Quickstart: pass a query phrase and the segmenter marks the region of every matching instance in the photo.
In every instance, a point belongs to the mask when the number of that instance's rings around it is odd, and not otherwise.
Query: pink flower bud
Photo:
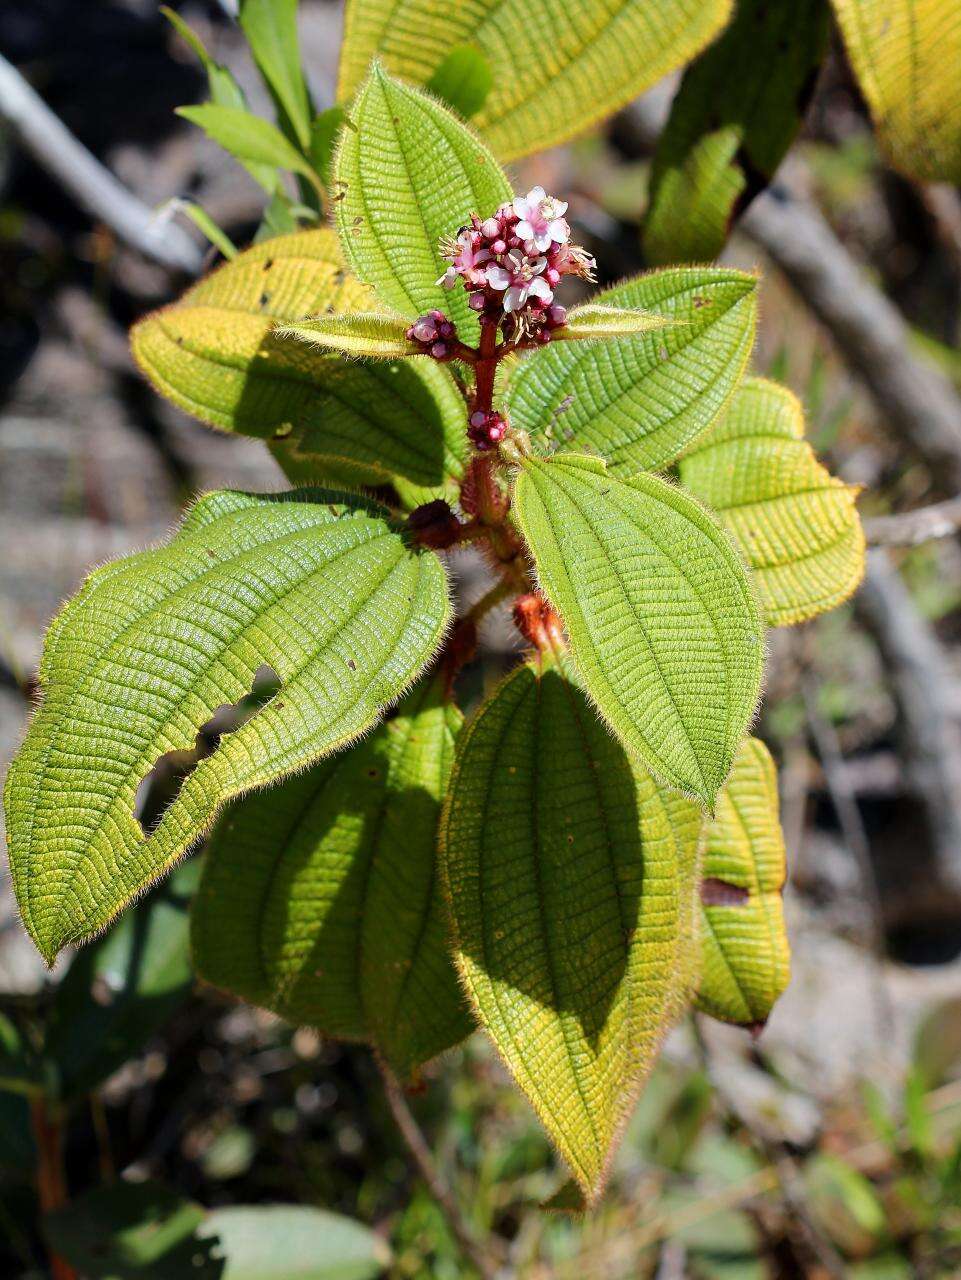
[[[471,426],[477,428],[483,427],[486,424],[488,415],[483,411],[478,410],[472,414],[469,421]]]
[[[566,322],[567,316],[567,311],[565,307],[556,303],[550,309],[548,314],[550,322],[556,326],[561,326]]]
[[[507,248],[507,244],[503,238],[497,238],[491,246],[492,252],[496,255],[504,254]]]
[[[441,341],[435,341],[430,349],[430,355],[434,358],[439,360],[446,358],[449,352],[448,345]]]
[[[475,292],[470,295],[468,303],[469,307],[476,311],[483,311],[486,301],[483,292]]]
[[[500,226],[498,220],[493,217],[487,219],[482,225],[481,230],[484,236],[491,240],[497,237],[500,231]]]

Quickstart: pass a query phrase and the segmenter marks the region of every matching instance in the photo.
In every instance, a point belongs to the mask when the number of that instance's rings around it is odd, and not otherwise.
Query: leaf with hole
[[[596,296],[591,305],[644,310],[671,322],[663,329],[602,343],[553,343],[532,352],[509,382],[506,399],[512,423],[546,444],[563,443],[602,454],[618,473],[663,469],[717,419],[741,378],[753,344],[756,315],[756,277],[733,269],[702,268],[672,268],[636,278]]]
[[[749,379],[738,389],[720,423],[680,461],[680,481],[719,515],[750,567],[760,603],[769,625],[795,624],[838,606],[855,591],[863,576],[865,540],[855,504],[859,489],[831,476],[818,461],[804,437],[803,409],[794,395],[783,386],[761,379]]]
[[[600,1195],[615,1145],[668,1025],[680,1012],[684,995],[676,986],[683,932],[679,881],[693,878],[701,818],[696,804],[661,789],[609,734],[562,660],[539,668],[525,663],[507,677],[462,733],[441,828],[442,860],[454,927],[457,963],[476,1012],[516,1080],[530,1100],[589,1203]]]
[[[961,11],[957,4],[936,0],[831,0],[850,61],[874,120],[882,148],[893,166],[915,180],[961,183],[961,82],[957,73],[961,62]]]
[[[447,917],[436,867],[437,824],[462,717],[442,696],[441,680],[421,683],[402,703],[396,716],[350,750],[235,806],[223,816],[211,840],[204,877],[193,912],[194,955],[201,977],[214,986],[266,1007],[294,1023],[313,1025],[329,1036],[371,1042],[399,1074],[408,1078],[418,1066],[466,1037],[473,1029],[447,948]]]
[[[211,494],[196,503],[169,544],[107,565],[91,576],[50,627],[39,674],[43,699],[7,779],[5,798],[11,866],[24,924],[48,962],[63,946],[99,931],[137,894],[171,867],[207,829],[225,801],[296,771],[347,745],[376,722],[437,651],[448,620],[447,582],[438,557],[412,549],[381,507],[318,490],[303,489],[278,495]],[[276,673],[279,691],[195,765],[148,834],[134,814],[138,788],[162,757],[194,748],[200,730],[250,693],[256,673],[266,665]]]
[[[624,745],[662,778],[712,807],[757,704],[763,657],[763,626],[747,575],[728,536],[695,500],[660,478],[642,473],[627,481],[610,474],[600,460],[560,453],[549,460],[525,458],[515,484],[514,511],[531,552],[542,589],[562,617],[587,691]]]
[[[279,336],[298,340],[309,345],[339,352],[348,356],[389,359],[422,354],[422,347],[408,338],[409,320],[384,313],[365,312],[310,317],[275,328],[273,332]]]
[[[730,777],[719,795],[715,819],[708,829],[701,887],[701,975],[696,1007],[716,1018],[743,1025],[764,1024],[790,979],[790,956],[783,911],[782,893],[786,875],[786,855],[780,826],[776,769],[767,749],[757,738],[747,738],[741,745]]]
[[[428,360],[387,365],[349,361],[277,337],[272,331],[278,321],[291,323],[311,314],[335,315],[370,307],[371,291],[346,273],[335,233],[323,228],[259,242],[188,290],[176,304],[149,315],[132,328],[131,341],[134,357],[157,391],[189,413],[214,427],[268,439],[295,480],[373,485],[394,484],[406,506],[451,493],[462,470],[465,445],[463,400],[448,370]]]
[[[730,0],[569,0],[561,6],[554,0],[489,0],[441,5],[432,0],[348,0],[337,96],[346,101],[357,91],[373,58],[380,58],[391,73],[420,84],[431,82],[453,49],[468,42],[478,49],[495,72],[494,82],[475,118],[477,126],[504,161],[553,145],[584,132],[698,53],[724,24],[731,11]]]
[[[335,217],[345,256],[358,277],[373,286],[383,303],[396,312],[413,318],[432,309],[442,309],[457,326],[461,339],[472,344],[480,333],[476,314],[468,306],[468,296],[460,286],[448,292],[437,282],[447,265],[440,255],[441,238],[454,235],[474,211],[486,217],[512,196],[511,187],[488,149],[467,126],[433,98],[391,79],[376,65],[349,110],[350,125],[344,129],[334,167]]]
[[[826,48],[830,24],[829,0],[739,0],[733,20],[716,42],[687,69],[658,142],[651,173],[649,202],[643,233],[645,256],[653,265],[714,260],[724,246],[733,220],[771,180],[796,134]]]

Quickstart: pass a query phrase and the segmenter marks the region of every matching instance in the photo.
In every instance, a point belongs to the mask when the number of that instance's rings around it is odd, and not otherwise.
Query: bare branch
[[[24,147],[40,165],[58,180],[84,208],[114,230],[122,240],[164,266],[192,273],[200,269],[203,253],[181,227],[158,223],[152,210],[129,191],[75,138],[15,68],[0,54],[0,113],[11,125]]]
[[[961,527],[961,498],[956,497],[947,501],[926,506],[906,513],[868,518],[863,521],[866,536],[869,543],[875,546],[915,546],[927,541],[950,536],[958,532]]]

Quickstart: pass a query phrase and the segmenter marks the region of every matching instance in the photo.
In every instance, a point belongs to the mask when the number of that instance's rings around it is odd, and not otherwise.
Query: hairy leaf
[[[623,744],[661,777],[712,807],[758,700],[763,654],[763,625],[745,571],[729,537],[695,501],[660,478],[642,473],[626,481],[609,474],[601,460],[560,453],[549,460],[525,459],[515,485],[514,510],[531,551],[543,590],[563,618],[586,689]]]
[[[588,303],[571,309],[562,328],[553,335],[554,339],[584,339],[629,336],[667,327],[672,322],[664,316],[639,310]]]
[[[749,379],[738,389],[721,423],[680,462],[681,482],[718,513],[752,570],[759,601],[770,625],[787,625],[800,622],[837,606],[858,587],[864,572],[864,536],[856,508],[857,488],[831,476],[817,461],[805,439],[802,405],[785,387],[762,379]]]
[[[351,750],[269,790],[245,799],[225,814],[211,839],[204,878],[193,913],[194,955],[202,978],[296,1023],[312,1024],[330,1036],[370,1041],[402,1076],[470,1034],[472,1027],[448,952],[446,912],[435,865],[439,805],[446,791],[461,715],[443,700],[437,681],[415,688],[392,719]]]
[[[272,166],[299,174],[315,185],[319,180],[311,165],[292,143],[270,122],[242,107],[227,107],[211,103],[177,108],[177,114],[197,125],[224,149],[241,161]]]
[[[348,0],[340,69],[339,97],[344,100],[355,94],[373,57],[380,57],[389,71],[415,82],[427,83],[453,47],[468,42],[476,46],[492,66],[496,79],[475,121],[500,158],[509,159],[554,145],[586,130],[695,55],[723,25],[730,13],[730,0],[578,0],[485,0],[439,5],[433,0]]]
[[[151,314],[135,326],[130,338],[135,359],[156,389],[184,410],[217,428],[261,437],[282,448],[284,463],[296,478],[374,485],[392,483],[409,506],[449,491],[462,469],[465,445],[463,400],[448,370],[429,360],[387,365],[344,360],[277,337],[272,331],[277,321],[296,321],[305,316],[362,310],[371,304],[371,291],[346,273],[335,234],[325,228],[260,242],[188,290],[177,304]]]
[[[713,260],[724,246],[732,221],[770,181],[798,130],[826,46],[830,12],[828,0],[737,0],[734,20],[720,37],[686,72],[656,150],[651,176],[651,191],[643,238],[646,257],[653,264]]]
[[[719,796],[716,816],[708,831],[701,889],[701,975],[697,1007],[721,1020],[750,1025],[766,1022],[773,1005],[789,983],[790,963],[782,900],[786,871],[784,842],[778,818],[778,792],[775,766],[765,745],[754,737],[742,742],[729,780]]]
[[[426,86],[428,90],[466,118],[475,114],[483,105],[494,83],[493,71],[486,57],[473,45],[462,45],[454,48],[437,68]]]
[[[440,643],[449,612],[444,571],[436,556],[411,550],[380,508],[309,488],[279,495],[212,494],[197,502],[169,545],[112,563],[95,572],[50,626],[40,670],[43,700],[7,779],[5,798],[11,864],[23,922],[48,962],[62,946],[102,929],[130,899],[167,870],[208,827],[226,800],[293,772],[345,746],[371,725],[422,669]],[[134,815],[138,788],[163,755],[193,748],[200,730],[223,706],[245,698],[265,663],[279,677],[279,692],[193,769],[148,835]]]
[[[290,134],[296,139],[302,151],[307,151],[310,141],[311,105],[300,62],[299,40],[296,21],[298,0],[241,0],[239,20],[257,65],[275,100]]]
[[[376,65],[351,108],[335,163],[335,219],[347,260],[360,278],[374,287],[384,304],[398,312],[412,317],[438,307],[457,324],[460,338],[473,343],[479,331],[476,313],[467,306],[467,294],[460,286],[448,292],[437,283],[446,266],[440,255],[441,238],[454,235],[474,211],[486,217],[512,196],[510,185],[485,145],[438,101],[391,79]]]
[[[881,145],[893,166],[915,180],[961,182],[961,79],[957,73],[961,62],[961,11],[957,4],[936,0],[832,0],[849,57],[877,127]]]
[[[298,339],[310,345],[337,351],[350,356],[384,358],[388,359],[420,354],[423,348],[406,337],[410,325],[407,319],[386,314],[365,312],[314,317],[278,327],[273,331],[280,336]]]
[[[506,401],[514,425],[547,442],[562,442],[601,453],[618,473],[663,468],[716,419],[742,376],[753,342],[756,312],[756,278],[748,274],[722,268],[675,268],[636,278],[596,296],[595,304],[643,310],[666,317],[672,324],[658,331],[603,343],[579,344],[553,343],[530,354],[509,384]]]
[[[660,790],[646,770],[631,760],[598,720],[582,690],[554,663],[542,671],[526,663],[509,675],[462,734],[442,826],[442,857],[454,924],[458,965],[477,1014],[521,1088],[528,1096],[589,1201],[600,1194],[614,1146],[669,1022],[677,1012],[674,983],[681,938],[679,877],[690,872],[701,822],[695,804]]]

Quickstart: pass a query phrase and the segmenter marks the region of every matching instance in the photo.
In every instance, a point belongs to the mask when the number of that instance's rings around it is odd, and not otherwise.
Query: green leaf
[[[749,379],[737,390],[721,422],[680,462],[681,483],[717,512],[751,568],[760,604],[770,625],[791,625],[836,607],[853,593],[863,577],[865,538],[855,506],[859,489],[833,477],[819,463],[804,437],[803,409],[794,395],[783,386],[761,379]]]
[[[336,315],[324,315],[277,327],[273,332],[279,336],[298,339],[309,345],[336,351],[349,356],[385,358],[390,359],[422,354],[422,347],[408,338],[409,320],[391,315],[365,312]]]
[[[448,619],[447,584],[439,558],[410,549],[381,507],[307,488],[274,496],[218,492],[196,502],[175,537],[165,546],[108,565],[95,572],[54,621],[47,638],[39,675],[44,698],[8,776],[5,797],[11,866],[24,924],[49,962],[63,946],[102,929],[131,898],[169,869],[207,829],[225,802],[339,750],[374,724],[437,650]],[[224,705],[246,697],[264,663],[278,675],[280,691],[194,768],[148,835],[134,814],[138,788],[164,754],[193,749],[198,733]]]
[[[90,1280],[183,1280],[188,1276],[204,1280],[372,1280],[390,1262],[390,1251],[379,1237],[359,1223],[336,1213],[301,1205],[263,1205],[207,1210],[160,1184],[119,1182],[90,1191],[69,1205],[46,1216],[43,1230],[52,1249]]]
[[[193,977],[189,954],[188,904],[199,878],[200,862],[196,858],[177,868],[169,879],[129,912],[103,936],[78,953],[53,1000],[44,1051],[56,1069],[58,1097],[69,1102],[89,1092],[147,1044],[190,993]]]
[[[215,142],[241,161],[270,166],[300,174],[315,186],[319,185],[319,178],[308,161],[274,125],[244,108],[221,106],[212,103],[177,108],[177,114],[200,127]]]
[[[622,742],[660,777],[713,807],[758,700],[763,654],[763,625],[743,566],[728,536],[695,501],[660,478],[642,473],[626,481],[609,474],[601,460],[560,453],[549,460],[525,459],[516,481],[513,508],[533,556],[542,589],[563,618],[587,691]]]
[[[241,0],[239,20],[256,63],[279,109],[282,118],[302,150],[306,152],[310,146],[312,112],[307,88],[301,67],[297,17],[298,0]]]
[[[236,247],[226,234],[202,207],[193,201],[185,199],[178,199],[172,202],[179,212],[187,216],[226,259],[231,260],[237,256],[238,251]]]
[[[351,750],[234,807],[223,818],[211,839],[205,874],[193,913],[194,956],[201,976],[212,985],[270,1009],[291,1022],[314,1025],[327,1035],[371,1042],[402,1077],[468,1035],[472,1027],[448,952],[446,912],[435,868],[438,814],[447,785],[461,714],[443,700],[437,680],[414,689],[395,716]]]
[[[638,310],[588,303],[574,308],[568,312],[564,325],[551,336],[555,341],[565,339],[585,339],[629,336],[665,328],[673,322],[663,316]]]
[[[447,291],[437,283],[447,265],[440,255],[440,239],[455,234],[474,211],[486,217],[512,196],[511,186],[488,150],[468,128],[438,102],[391,79],[376,65],[350,110],[335,163],[335,216],[346,258],[360,279],[372,285],[385,305],[411,318],[437,307],[457,323],[460,338],[473,343],[479,331],[476,313],[469,309],[467,293],[460,287]]]
[[[143,318],[130,333],[134,357],[157,391],[194,416],[219,429],[266,438],[282,451],[283,462],[294,479],[345,484],[394,484],[406,506],[452,492],[466,453],[464,401],[448,369],[428,360],[388,365],[347,361],[277,337],[272,331],[277,321],[291,322],[312,314],[363,310],[370,305],[370,291],[346,273],[335,233],[322,228],[260,242],[189,289],[177,303]]]
[[[671,462],[719,416],[743,374],[753,343],[756,314],[756,277],[725,268],[675,268],[642,276],[597,295],[593,303],[656,313],[671,321],[669,327],[647,334],[604,343],[554,344],[531,352],[509,384],[506,403],[514,425],[547,442],[564,441],[577,448],[598,451],[610,461],[615,472],[630,474],[639,469],[661,469]]]
[[[915,180],[961,182],[961,82],[956,71],[961,63],[961,15],[956,6],[939,0],[831,0],[849,58],[874,119],[882,148],[893,166]]]
[[[334,106],[320,113],[314,120],[311,126],[310,143],[309,151],[311,162],[326,187],[331,188],[333,159],[337,140],[347,114],[341,106]]]
[[[350,99],[366,75],[371,60],[379,57],[390,72],[415,83],[428,83],[454,48],[469,42],[485,57],[495,74],[494,84],[475,120],[498,156],[505,160],[546,148],[584,132],[700,52],[730,16],[730,0],[569,0],[561,6],[556,0],[477,0],[471,3],[438,4],[435,0],[348,0],[337,97]]]
[[[723,249],[733,220],[771,180],[799,128],[827,42],[830,23],[829,0],[738,0],[734,19],[717,41],[688,68],[657,146],[651,174],[651,191],[643,238],[645,254],[651,264],[708,261]]]
[[[701,978],[696,1007],[720,1020],[747,1025],[763,1024],[790,980],[790,956],[783,911],[782,892],[786,874],[786,855],[780,826],[776,769],[767,749],[757,738],[747,738],[740,747],[730,778],[718,797],[716,816],[708,831],[701,889]]]
[[[679,883],[693,878],[701,815],[692,802],[660,790],[646,770],[628,757],[599,720],[563,662],[540,670],[526,663],[508,676],[462,734],[441,829],[442,860],[453,920],[458,965],[475,1010],[520,1087],[526,1093],[590,1204],[600,1194],[616,1142],[667,1027],[682,1007],[676,979],[683,937]]]
[[[29,1039],[12,1019],[0,1010],[0,1090],[8,1093],[26,1096],[45,1092],[46,1082],[44,1064]]]
[[[159,9],[200,60],[206,72],[211,100],[216,105],[247,110],[246,96],[230,70],[212,59],[200,39],[179,14],[166,6]],[[274,194],[278,184],[278,175],[273,166],[246,162],[242,162],[255,181],[269,194]]]
[[[437,68],[427,84],[427,89],[464,117],[468,118],[476,114],[484,104],[494,83],[494,76],[489,61],[477,48],[471,45],[462,45],[454,48]]]

